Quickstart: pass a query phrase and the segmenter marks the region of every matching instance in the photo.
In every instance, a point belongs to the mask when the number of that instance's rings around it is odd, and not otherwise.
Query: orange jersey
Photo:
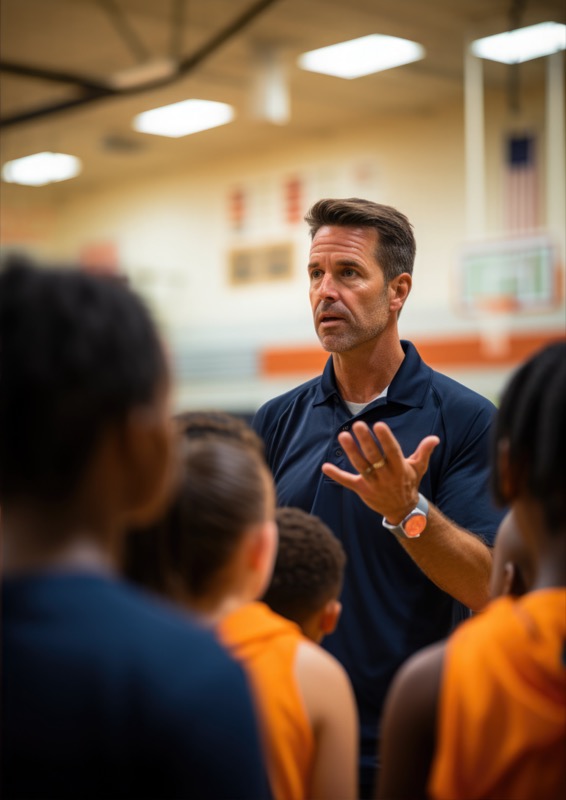
[[[274,613],[264,603],[254,602],[240,608],[223,619],[217,629],[221,640],[247,671],[256,703],[266,755],[268,772],[274,800],[302,800],[308,797],[311,769],[314,756],[314,737],[295,675],[295,665],[298,647],[305,640],[299,627],[292,622]]]
[[[438,710],[436,754],[433,761],[428,788],[429,796],[435,800],[552,800],[566,796],[566,589],[550,589],[531,592],[518,599],[503,597],[493,602],[484,613],[460,626],[447,642]]]

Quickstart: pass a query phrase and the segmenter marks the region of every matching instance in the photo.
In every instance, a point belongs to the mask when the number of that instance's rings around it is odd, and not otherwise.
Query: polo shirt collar
[[[405,357],[388,388],[386,403],[396,403],[411,407],[422,407],[425,401],[426,393],[431,381],[432,371],[421,359],[414,345],[409,341],[401,340],[401,344],[405,353]],[[318,405],[326,402],[333,397],[340,397],[336,383],[332,357],[331,355],[327,361],[314,397],[313,405]]]

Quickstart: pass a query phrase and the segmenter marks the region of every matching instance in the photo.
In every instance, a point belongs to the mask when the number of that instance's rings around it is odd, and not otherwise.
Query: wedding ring
[[[373,472],[383,467],[386,463],[385,459],[380,459],[382,460],[377,461],[366,468],[363,473],[364,476],[369,476]]]

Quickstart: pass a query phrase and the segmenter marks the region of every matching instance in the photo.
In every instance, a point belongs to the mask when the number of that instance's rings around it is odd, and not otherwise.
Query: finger
[[[384,456],[390,467],[394,469],[401,466],[405,459],[403,452],[399,443],[387,424],[383,422],[377,422],[373,427],[374,433],[379,443]]]
[[[380,461],[384,456],[379,443],[374,436],[366,423],[360,421],[353,424],[352,429],[358,443],[358,447],[364,458],[370,464]]]
[[[331,463],[324,463],[321,468],[323,473],[328,477],[340,484],[346,488],[356,491],[359,487],[361,476],[358,474],[353,474],[340,469]]]
[[[416,450],[408,459],[409,463],[414,467],[420,480],[428,468],[431,456],[434,450],[440,442],[439,436],[428,436],[420,442]]]
[[[358,446],[356,440],[351,433],[341,433],[338,437],[338,441],[344,450],[351,464],[358,472],[363,474],[368,467],[373,462],[368,459]]]

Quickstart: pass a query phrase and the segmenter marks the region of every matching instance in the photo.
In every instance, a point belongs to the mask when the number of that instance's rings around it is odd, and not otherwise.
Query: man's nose
[[[337,288],[334,279],[330,273],[325,273],[319,285],[318,290],[319,294],[322,299],[328,298],[333,300],[337,298],[338,294]]]

